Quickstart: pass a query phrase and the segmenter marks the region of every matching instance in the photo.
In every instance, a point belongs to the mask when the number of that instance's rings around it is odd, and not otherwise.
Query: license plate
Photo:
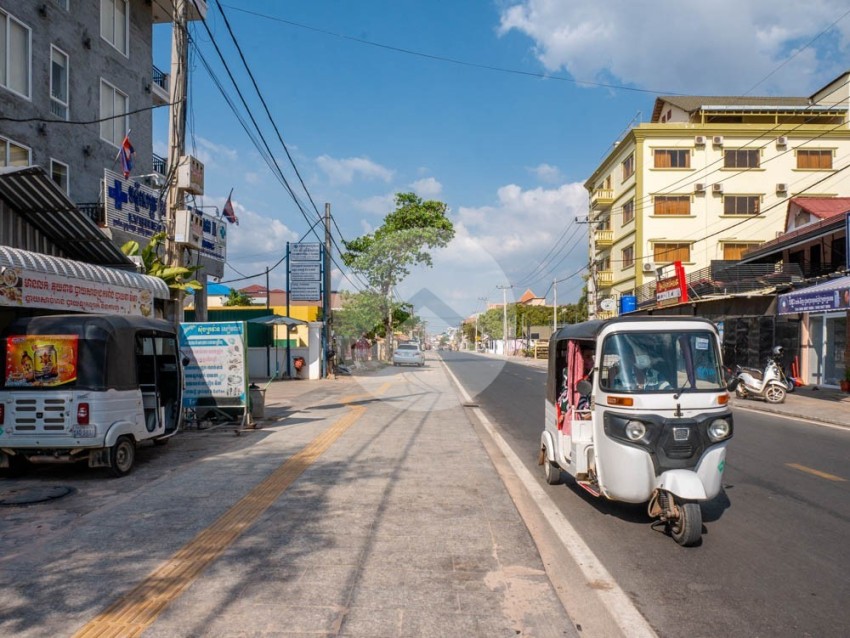
[[[674,427],[673,430],[674,441],[679,442],[683,442],[688,441],[689,438],[690,428],[684,427]]]
[[[96,436],[96,430],[95,426],[91,425],[87,426],[78,426],[73,427],[72,432],[73,436],[77,438],[90,438]]]

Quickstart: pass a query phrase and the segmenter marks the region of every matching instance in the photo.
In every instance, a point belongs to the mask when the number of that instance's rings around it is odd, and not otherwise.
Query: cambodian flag
[[[232,189],[223,208],[223,215],[226,220],[230,223],[234,224],[239,225],[238,217],[236,215],[232,203],[231,199],[232,195]]]
[[[129,132],[123,140],[119,152],[119,156],[123,173],[125,179],[129,178],[134,162],[134,157],[135,151],[129,139]]]

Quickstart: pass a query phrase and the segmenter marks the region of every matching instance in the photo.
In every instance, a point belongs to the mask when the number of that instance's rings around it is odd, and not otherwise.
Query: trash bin
[[[256,419],[260,418],[264,418],[264,400],[265,390],[255,386],[249,387],[249,393],[251,408],[251,416]]]

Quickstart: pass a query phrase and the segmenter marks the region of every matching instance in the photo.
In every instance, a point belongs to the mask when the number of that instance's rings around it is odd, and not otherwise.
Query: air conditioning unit
[[[133,255],[128,257],[135,266],[136,272],[144,274],[145,272],[145,265],[142,257],[138,255]]]
[[[199,248],[201,244],[203,232],[203,219],[200,213],[193,210],[183,209],[176,211],[176,218],[174,239],[176,243],[193,248]]]
[[[723,184],[721,183],[716,183],[712,185],[712,192],[715,193],[723,193]]]
[[[775,234],[775,238],[777,238],[781,237],[784,233],[784,231],[776,231]]]
[[[695,136],[694,141],[695,145],[698,146],[704,146],[706,143],[706,137],[701,135],[699,136]]]
[[[653,263],[649,262],[644,262],[642,266],[642,271],[645,273],[654,273],[655,271],[655,266]]]
[[[788,140],[786,136],[781,136],[776,139],[776,145],[779,147],[783,147],[787,146]]]
[[[697,193],[704,193],[705,191],[705,184],[703,183],[695,183],[694,188],[694,192]]]
[[[724,137],[719,135],[712,137],[712,141],[713,145],[722,146],[724,142]]]
[[[777,183],[776,186],[776,192],[779,193],[787,193],[788,187],[789,186],[785,183]]]

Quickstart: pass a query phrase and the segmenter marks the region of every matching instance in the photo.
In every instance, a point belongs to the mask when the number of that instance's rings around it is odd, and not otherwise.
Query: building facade
[[[657,98],[651,122],[634,126],[601,163],[584,185],[590,193],[589,230],[591,276],[588,282],[590,316],[612,316],[617,311],[601,310],[602,301],[635,294],[643,285],[654,284],[659,269],[680,260],[688,273],[707,267],[715,260],[733,261],[784,231],[788,199],[799,195],[831,197],[847,194],[845,169],[850,148],[848,106],[850,74],[844,74],[810,97],[715,97],[693,96]]]

